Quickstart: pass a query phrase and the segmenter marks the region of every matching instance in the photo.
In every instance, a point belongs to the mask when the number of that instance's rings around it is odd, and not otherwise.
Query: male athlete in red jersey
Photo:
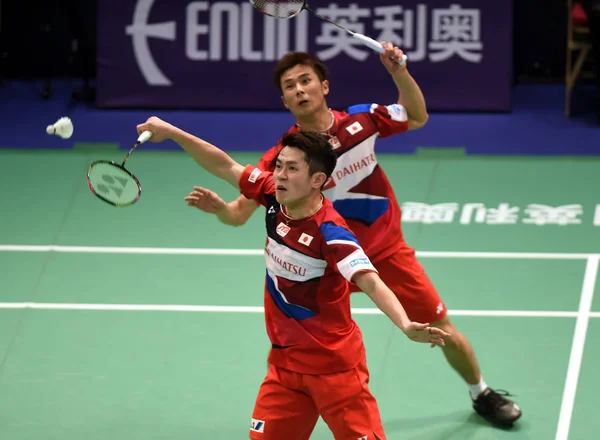
[[[266,207],[266,277],[264,297],[266,327],[272,346],[269,358],[269,370],[259,391],[252,417],[249,438],[271,440],[294,439],[303,440],[309,438],[320,415],[324,419],[337,439],[385,439],[377,404],[368,387],[369,376],[361,331],[351,317],[349,281],[353,281],[372,298],[376,305],[410,338],[418,342],[429,342],[433,345],[444,345],[443,337],[450,336],[438,328],[410,321],[400,303],[378,277],[377,272],[340,215],[322,194],[321,189],[335,167],[336,155],[322,136],[308,133],[293,133],[283,137],[274,172],[263,171],[251,165],[244,167],[216,147],[156,118],[152,118],[137,127],[139,133],[148,130],[153,131],[152,142],[173,139],[183,148],[206,170],[239,188],[244,195]]]
[[[475,354],[467,338],[454,327],[446,314],[446,308],[411,248],[404,240],[401,229],[400,208],[389,182],[378,162],[375,153],[375,139],[423,127],[428,119],[424,98],[418,86],[405,66],[400,66],[389,58],[402,56],[402,51],[388,43],[381,43],[387,51],[379,57],[398,88],[399,96],[397,102],[390,105],[362,104],[352,106],[345,112],[329,110],[325,98],[329,91],[328,73],[326,65],[312,55],[301,52],[289,53],[280,60],[274,72],[274,82],[280,92],[284,106],[296,117],[296,123],[289,131],[317,131],[327,135],[338,156],[337,166],[324,190],[325,196],[333,201],[334,207],[344,218],[357,237],[382,278],[402,303],[411,319],[423,322],[430,322],[452,334],[443,350],[446,359],[468,384],[474,409],[488,420],[503,425],[510,425],[522,415],[518,405],[487,386],[481,374]],[[216,193],[197,186],[188,198],[188,204],[217,215],[223,223],[237,226],[245,223],[258,206],[256,202],[243,196],[227,204]],[[272,170],[272,161],[280,148],[279,144],[264,154],[257,166],[265,170]]]

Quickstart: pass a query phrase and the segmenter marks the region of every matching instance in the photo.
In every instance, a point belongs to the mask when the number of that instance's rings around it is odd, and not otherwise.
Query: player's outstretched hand
[[[444,336],[449,338],[450,334],[437,327],[432,327],[428,324],[424,324],[415,322],[411,322],[404,332],[407,337],[415,342],[424,343],[430,343],[432,348],[437,345],[441,346],[445,346]]]
[[[140,134],[148,130],[152,132],[153,134],[149,141],[154,142],[161,142],[171,137],[174,132],[175,132],[176,128],[172,125],[164,121],[157,117],[153,116],[153,117],[148,118],[146,122],[136,126],[138,134]]]
[[[388,42],[382,41],[381,40],[381,44],[385,51],[384,53],[380,55],[380,59],[383,64],[390,74],[396,73],[406,69],[406,63],[403,65],[399,65],[397,61],[401,59],[404,53],[401,49],[395,46]]]
[[[194,185],[194,190],[186,197],[183,199],[187,202],[188,206],[195,207],[207,213],[215,214],[220,210],[226,207],[226,202],[213,191],[200,187]]]

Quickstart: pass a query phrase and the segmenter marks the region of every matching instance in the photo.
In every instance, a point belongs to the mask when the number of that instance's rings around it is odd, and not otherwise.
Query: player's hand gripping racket
[[[278,18],[287,19],[295,17],[303,10],[307,10],[316,16],[342,29],[359,40],[365,45],[377,52],[383,54],[385,50],[380,43],[373,39],[362,34],[350,30],[344,27],[328,18],[317,13],[308,7],[307,0],[249,0],[251,4],[263,14]],[[392,59],[400,65],[404,65],[408,57],[404,54],[400,60]]]
[[[147,141],[152,135],[152,131],[145,131],[139,136],[137,141],[129,151],[120,165],[112,161],[100,160],[93,162],[89,167],[87,171],[87,179],[88,185],[93,194],[102,200],[114,206],[119,207],[129,206],[136,202],[141,196],[141,186],[139,181],[134,174],[124,167],[131,153],[141,144]]]

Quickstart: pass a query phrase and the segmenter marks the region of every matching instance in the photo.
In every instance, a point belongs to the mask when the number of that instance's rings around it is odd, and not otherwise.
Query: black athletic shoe
[[[495,424],[509,426],[521,417],[521,409],[516,403],[503,396],[511,396],[508,392],[501,390],[495,391],[489,387],[479,395],[473,402],[473,407],[475,411],[487,420]]]

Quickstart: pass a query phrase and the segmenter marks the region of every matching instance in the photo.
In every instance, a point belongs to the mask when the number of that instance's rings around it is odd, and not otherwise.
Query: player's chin
[[[277,202],[284,205],[287,199],[286,194],[287,191],[283,190],[276,190],[275,194]]]
[[[308,115],[314,112],[315,109],[311,102],[306,102],[308,103],[301,104],[297,104],[294,108],[293,114],[296,116],[303,116]]]

